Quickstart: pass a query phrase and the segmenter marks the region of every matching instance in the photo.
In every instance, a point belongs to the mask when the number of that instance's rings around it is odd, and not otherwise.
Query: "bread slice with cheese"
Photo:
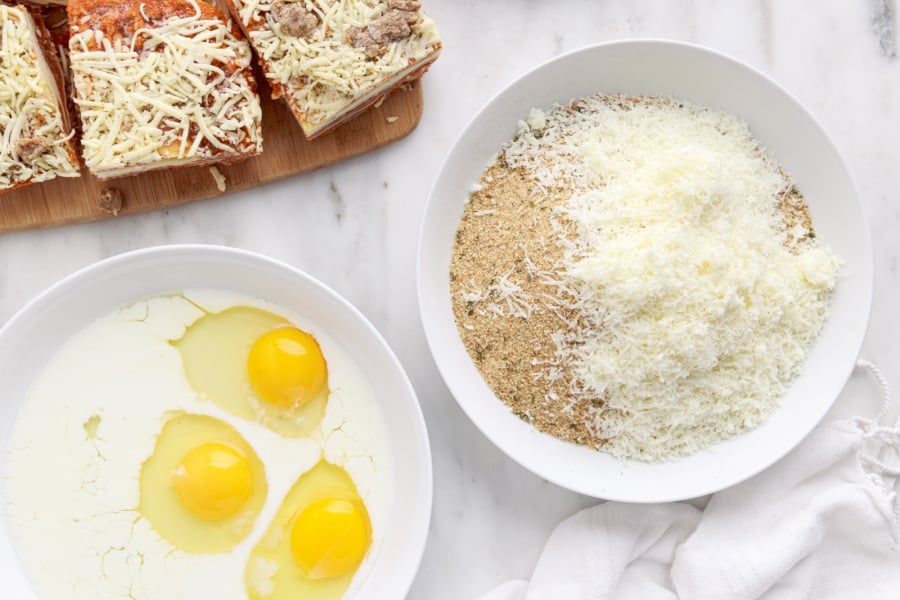
[[[69,45],[75,100],[80,112],[84,163],[98,178],[106,179],[162,168],[238,161],[262,152],[261,109],[251,69],[251,49],[238,28],[217,8],[198,0],[68,0],[68,15],[70,34]]]
[[[312,139],[333,129],[379,101],[402,84],[420,77],[439,55],[442,45],[434,21],[426,16],[418,0],[226,0],[234,17],[245,31],[256,52],[275,98],[283,97],[291,108],[307,137]]]
[[[21,6],[0,4],[0,33],[3,37],[0,52],[0,191],[12,189],[30,183],[48,180],[58,176],[67,177],[79,177],[79,165],[73,140],[74,135],[64,90],[63,76],[57,50],[40,18]]]

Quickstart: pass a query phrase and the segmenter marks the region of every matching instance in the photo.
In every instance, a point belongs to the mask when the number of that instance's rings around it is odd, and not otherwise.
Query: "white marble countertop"
[[[715,0],[554,0],[425,0],[426,9],[439,22],[446,50],[424,80],[425,110],[421,123],[409,137],[381,150],[312,173],[249,191],[174,209],[97,223],[0,236],[0,323],[7,319],[33,296],[64,275],[101,258],[145,246],[182,242],[207,242],[246,248],[284,260],[319,278],[353,302],[385,336],[408,371],[423,406],[433,449],[435,491],[432,528],[421,567],[409,597],[433,600],[471,598],[509,577],[527,577],[551,529],[563,518],[596,500],[569,493],[527,472],[496,449],[469,421],[450,396],[430,357],[417,314],[414,265],[418,226],[433,178],[455,137],[483,103],[519,74],[553,56],[591,43],[635,37],[665,38],[695,42],[731,55],[763,70],[800,99],[834,139],[857,182],[874,241],[875,293],[871,323],[862,356],[879,363],[890,381],[899,386],[900,338],[898,260],[900,256],[900,61],[884,56],[873,25],[873,0],[735,0],[727,3]],[[862,413],[845,392],[839,411]]]

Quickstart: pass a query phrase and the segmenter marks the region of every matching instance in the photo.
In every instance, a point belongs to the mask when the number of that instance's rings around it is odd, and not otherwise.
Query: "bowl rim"
[[[834,404],[852,373],[864,343],[871,317],[874,288],[874,257],[869,224],[860,199],[859,188],[845,158],[829,133],[799,99],[765,72],[728,54],[699,44],[666,38],[641,37],[612,40],[584,45],[546,59],[516,75],[486,100],[468,121],[445,153],[431,186],[420,221],[416,257],[416,286],[420,319],[432,357],[453,399],[475,426],[503,453],[525,469],[561,487],[577,493],[605,500],[645,504],[678,501],[702,497],[744,482],[774,465],[792,451],[818,426]],[[443,354],[438,343],[437,325],[430,323],[425,280],[423,256],[428,245],[425,235],[437,201],[439,186],[451,160],[464,139],[468,137],[484,113],[523,82],[553,64],[564,61],[576,55],[624,47],[646,47],[657,51],[674,48],[707,55],[728,64],[731,68],[745,71],[773,88],[812,122],[843,168],[852,193],[851,201],[858,214],[865,234],[861,242],[866,248],[865,264],[866,274],[865,306],[860,308],[862,331],[852,346],[854,360],[846,364],[841,377],[843,384],[831,400],[823,404],[815,419],[792,444],[788,444],[771,460],[765,461],[723,484],[711,483],[687,495],[680,493],[670,493],[649,498],[605,492],[601,494],[591,485],[580,485],[568,480],[559,472],[552,472],[529,465],[515,450],[513,443],[502,443],[489,430],[489,423],[480,421],[467,403],[460,401],[448,365],[438,358]],[[549,436],[532,428],[540,436]]]
[[[279,270],[305,282],[349,313],[381,349],[402,385],[406,395],[412,401],[406,406],[410,417],[417,425],[416,435],[422,452],[419,462],[424,486],[415,492],[421,496],[422,509],[419,527],[406,531],[403,537],[405,546],[411,548],[408,563],[401,572],[402,578],[394,577],[393,587],[398,593],[407,594],[419,572],[431,526],[434,493],[433,462],[430,440],[420,401],[405,369],[393,350],[379,331],[349,300],[315,277],[284,261],[253,251],[231,246],[200,243],[178,243],[153,245],[123,252],[95,261],[73,271],[50,285],[26,302],[0,328],[0,345],[4,344],[9,331],[21,326],[49,305],[59,301],[69,289],[83,281],[117,266],[152,256],[228,256]],[[371,571],[357,590],[357,595],[365,590]],[[5,541],[13,548],[15,558],[19,558],[10,539]],[[6,516],[0,513],[0,519],[5,520]]]

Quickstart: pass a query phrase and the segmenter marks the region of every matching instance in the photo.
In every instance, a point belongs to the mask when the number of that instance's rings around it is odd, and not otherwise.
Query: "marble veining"
[[[872,0],[872,28],[878,39],[878,43],[882,53],[885,57],[890,58],[896,57],[896,42],[894,30],[894,15],[893,0]]]
[[[28,300],[61,277],[96,260],[128,250],[158,244],[197,242],[224,244],[257,251],[291,263],[325,282],[354,303],[386,337],[407,369],[422,403],[432,441],[435,483],[433,524],[422,565],[409,597],[428,600],[468,599],[511,577],[527,577],[549,532],[562,518],[596,501],[558,488],[520,468],[481,435],[454,402],[430,358],[418,318],[415,289],[415,256],[418,227],[430,186],[450,145],[479,107],[516,76],[551,57],[588,44],[626,38],[669,38],[705,45],[742,60],[767,73],[797,97],[832,136],[856,181],[873,236],[876,280],[872,319],[862,354],[882,367],[889,381],[899,388],[900,282],[896,271],[900,250],[900,62],[896,58],[896,16],[893,0],[820,0],[736,0],[732,1],[586,0],[422,0],[441,28],[446,50],[424,80],[425,114],[412,135],[384,149],[305,175],[244,192],[177,208],[103,222],[0,236],[0,323],[6,320]],[[875,390],[867,380],[855,376],[833,411],[834,416],[876,411]]]

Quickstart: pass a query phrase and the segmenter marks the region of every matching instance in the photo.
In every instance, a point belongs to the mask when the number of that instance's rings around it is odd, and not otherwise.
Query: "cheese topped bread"
[[[251,50],[238,29],[215,7],[199,0],[69,0],[70,55],[76,104],[81,115],[83,156],[86,165],[101,180],[159,168],[237,161],[262,152],[261,110],[251,69]]]
[[[63,89],[63,79],[57,53],[42,22],[23,7],[0,4],[0,136],[0,191],[12,189],[29,183],[48,180],[58,176],[76,178],[79,174],[79,166],[73,142],[73,132]]]
[[[426,16],[417,0],[227,0],[234,17],[239,22],[253,46],[272,89],[272,98],[283,97],[290,106],[307,137],[312,139],[331,130],[381,99],[401,84],[419,78],[439,54],[442,46],[434,21]]]

